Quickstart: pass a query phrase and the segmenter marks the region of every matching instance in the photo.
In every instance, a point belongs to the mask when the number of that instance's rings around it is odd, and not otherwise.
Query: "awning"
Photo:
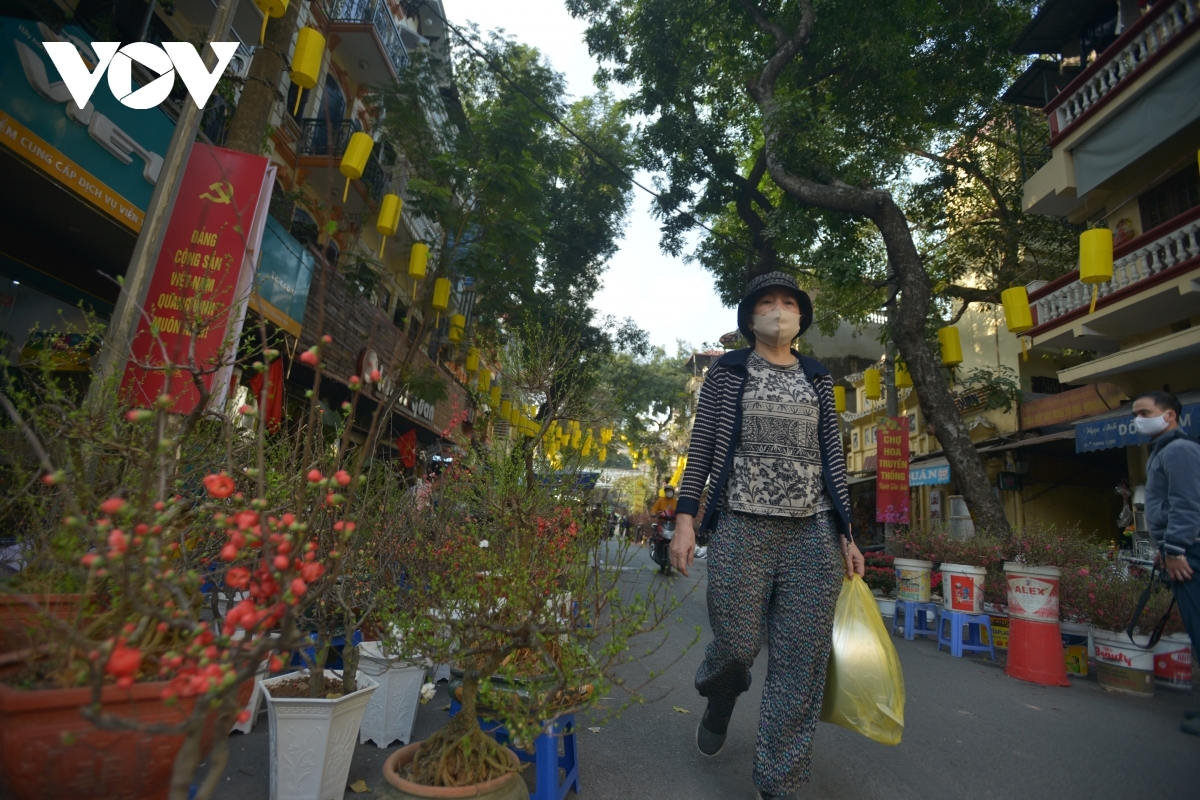
[[[1133,445],[1149,444],[1150,438],[1137,433],[1132,421],[1132,400],[1111,411],[1078,422],[1075,426],[1076,452],[1080,453]],[[1186,433],[1195,437],[1200,431],[1200,390],[1193,390],[1177,395],[1183,407],[1180,423]]]
[[[848,486],[871,481],[875,481],[876,477],[874,473],[869,475],[862,475],[848,478],[847,483]]]
[[[944,458],[938,458],[910,465],[909,474],[909,487],[928,485],[942,485],[950,483],[951,470],[948,461]]]
[[[1012,450],[1050,442],[1076,438],[1076,430],[1073,429],[1056,433],[1018,440],[978,449],[979,454],[985,453]]]

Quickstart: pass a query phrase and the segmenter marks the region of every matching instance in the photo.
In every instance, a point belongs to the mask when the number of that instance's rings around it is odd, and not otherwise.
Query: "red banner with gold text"
[[[879,420],[877,432],[876,522],[908,524],[910,519],[909,506],[909,426],[907,417],[885,417]]]
[[[172,410],[185,415],[195,409],[201,397],[192,377],[197,375],[207,391],[215,393],[209,403],[223,401],[258,257],[275,170],[266,158],[197,143],[192,150],[151,281],[122,384],[122,395],[135,406],[146,406],[162,395],[173,397]]]

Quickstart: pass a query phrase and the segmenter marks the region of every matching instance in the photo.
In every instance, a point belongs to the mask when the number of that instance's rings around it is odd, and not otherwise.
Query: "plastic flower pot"
[[[480,784],[456,787],[433,787],[417,784],[400,777],[399,770],[413,759],[421,743],[417,742],[406,746],[390,755],[383,765],[383,780],[375,790],[375,795],[386,800],[411,800],[425,798],[475,798],[479,800],[529,800],[530,795],[524,781],[519,773],[514,772]],[[515,766],[520,765],[517,756],[510,749],[509,754]]]
[[[183,743],[183,735],[157,735],[136,731],[100,730],[82,716],[79,709],[91,703],[92,695],[89,688],[30,690],[18,690],[0,682],[0,797],[22,800],[75,800],[86,797],[95,800],[160,800],[167,797],[174,761]],[[160,697],[168,682],[139,683],[128,689],[106,686],[100,696],[105,712],[148,724],[175,724],[183,721],[193,710],[194,699],[181,698],[169,706]],[[212,720],[204,729],[203,751],[212,747]],[[240,694],[249,697],[251,683],[247,681]]]
[[[359,673],[357,680],[360,688],[354,692],[335,699],[317,698],[277,698],[272,695],[271,688],[309,673],[300,671],[260,681],[267,704],[270,728],[270,800],[342,800],[361,722],[368,703],[379,684],[369,676]],[[341,675],[325,669],[325,679],[340,679]]]
[[[371,697],[362,721],[359,737],[360,743],[373,742],[377,747],[385,748],[398,739],[403,744],[410,744],[422,688],[426,674],[426,667],[388,657],[380,642],[364,642],[359,645],[359,675],[367,674],[379,684],[379,688]]]

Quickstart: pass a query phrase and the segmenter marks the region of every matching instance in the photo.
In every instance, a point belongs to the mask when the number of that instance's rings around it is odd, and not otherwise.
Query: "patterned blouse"
[[[768,516],[807,517],[833,508],[825,487],[818,433],[819,412],[817,393],[797,363],[786,367],[773,365],[755,352],[747,358],[748,377],[743,394],[743,421],[726,493],[726,506],[733,511]]]

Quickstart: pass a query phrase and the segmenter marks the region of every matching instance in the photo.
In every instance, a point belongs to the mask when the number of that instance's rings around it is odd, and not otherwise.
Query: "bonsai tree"
[[[392,597],[395,575],[377,555],[394,558],[397,521],[385,524],[401,493],[362,457],[354,459],[355,476],[340,467],[355,453],[348,445],[355,403],[347,404],[335,448],[324,440],[314,390],[308,424],[271,435],[252,404],[215,406],[206,380],[230,362],[143,364],[172,376],[149,408],[131,407],[115,381],[93,389],[90,402],[81,401],[79,387],[56,371],[64,359],[87,356],[59,350],[10,374],[0,394],[0,406],[22,442],[4,471],[6,508],[26,557],[26,567],[2,587],[40,616],[22,652],[5,656],[21,668],[5,680],[20,689],[89,687],[91,700],[79,710],[93,725],[111,730],[183,737],[169,784],[171,800],[188,798],[212,731],[223,734],[244,711],[251,680],[265,661],[274,672],[283,668],[288,652],[306,647],[319,676],[338,623],[351,630]],[[153,681],[166,704],[183,703],[176,723],[146,723],[106,710],[105,697]],[[196,797],[207,798],[215,790],[228,756],[227,737],[218,734]],[[81,595],[77,610],[66,619],[46,614],[32,594],[64,589]],[[238,367],[262,373],[281,353],[269,348],[241,354]],[[187,413],[178,413],[171,393],[182,381],[194,386],[199,399]],[[300,356],[320,375],[320,345]],[[379,526],[370,536],[363,530],[363,519]],[[354,689],[352,658],[346,686]],[[218,591],[228,602],[222,614]]]
[[[561,331],[527,328],[493,353],[518,406],[532,412],[504,438],[502,426],[489,448],[472,448],[437,480],[433,503],[414,511],[414,531],[405,551],[406,587],[392,622],[397,648],[437,663],[451,663],[461,677],[454,688],[463,710],[445,728],[423,743],[408,768],[408,779],[430,786],[459,786],[480,783],[515,769],[505,751],[479,729],[478,714],[501,721],[521,746],[530,746],[546,722],[567,711],[586,707],[614,687],[625,689],[633,702],[645,684],[629,685],[616,673],[617,667],[630,661],[633,640],[655,631],[672,609],[664,582],[644,595],[631,594],[621,580],[626,544],[604,540],[602,518],[589,513],[591,478],[579,469],[579,456],[556,452],[554,465],[546,455],[549,432],[591,406],[587,364],[581,365],[573,338]]]

